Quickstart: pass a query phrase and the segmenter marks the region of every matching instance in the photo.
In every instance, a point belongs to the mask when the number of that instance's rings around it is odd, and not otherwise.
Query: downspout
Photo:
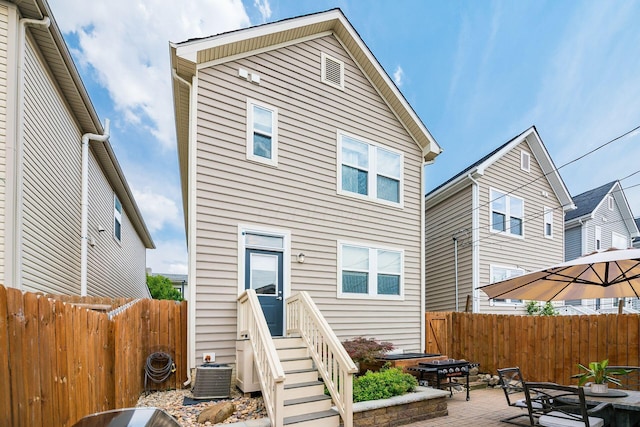
[[[186,387],[192,382],[191,371],[195,364],[195,299],[196,295],[195,288],[195,261],[193,258],[195,254],[195,204],[191,193],[195,194],[195,187],[191,185],[196,183],[194,179],[192,182],[192,168],[196,166],[192,162],[192,156],[195,156],[195,149],[191,145],[193,138],[193,112],[197,105],[191,105],[195,102],[193,94],[193,84],[178,75],[176,69],[172,67],[172,75],[173,79],[187,86],[189,89],[190,98],[189,109],[188,164],[188,190],[189,188],[188,201],[188,208],[189,214],[187,219],[188,227],[187,233],[188,265],[188,277],[189,283],[188,290],[189,294],[188,301],[189,313],[188,311],[187,328],[188,332],[187,343],[187,379],[182,385]],[[190,191],[193,187],[194,191]],[[192,327],[194,329],[189,332]]]
[[[454,244],[454,257],[455,279],[455,311],[458,312],[459,310],[459,290],[458,267],[458,239],[454,234],[453,238]]]
[[[101,142],[107,141],[109,137],[109,120],[106,118],[104,133],[101,135],[90,133],[84,133],[81,140],[82,148],[82,183],[81,206],[81,292],[81,296],[87,296],[87,285],[88,229],[88,204],[89,156],[89,144],[90,140]]]
[[[473,280],[472,287],[473,296],[472,313],[479,313],[479,300],[480,296],[478,288],[479,284],[479,255],[478,251],[479,225],[479,211],[478,213],[479,205],[479,186],[477,181],[473,178],[471,174],[466,175],[473,184],[472,191],[472,273]]]
[[[17,80],[18,96],[17,101],[16,124],[17,133],[16,138],[15,159],[16,182],[14,189],[14,197],[15,203],[14,208],[15,232],[13,242],[14,261],[12,279],[12,286],[23,290],[22,281],[22,237],[23,223],[22,219],[23,215],[23,193],[22,189],[23,185],[24,122],[24,99],[25,95],[24,72],[24,66],[26,46],[26,26],[43,26],[48,29],[50,22],[49,17],[45,17],[40,20],[24,18],[19,20],[18,31],[18,61]]]

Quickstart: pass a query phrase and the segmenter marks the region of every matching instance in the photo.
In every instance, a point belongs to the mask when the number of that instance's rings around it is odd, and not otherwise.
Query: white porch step
[[[318,380],[318,371],[312,368],[310,369],[295,370],[289,371],[285,371],[285,385],[291,384],[311,382]]]
[[[308,357],[302,358],[282,359],[280,360],[282,367],[286,371],[309,369],[313,368],[313,363],[312,359]]]
[[[324,394],[324,383],[321,381],[311,381],[313,382],[291,384],[285,385],[284,390],[284,401],[296,398],[308,397],[318,395]]]
[[[294,427],[339,427],[340,423],[340,418],[338,412],[330,408],[329,410],[308,414],[292,416],[284,418],[284,425]]]
[[[303,358],[309,357],[308,351],[306,347],[302,346],[294,346],[292,347],[284,347],[276,349],[276,351],[280,360],[286,359]]]
[[[288,417],[325,411],[331,409],[332,403],[331,397],[323,394],[307,397],[303,397],[284,401],[285,415]]]
[[[274,345],[275,345],[276,349],[285,348],[302,347],[306,347],[301,337],[272,337]]]

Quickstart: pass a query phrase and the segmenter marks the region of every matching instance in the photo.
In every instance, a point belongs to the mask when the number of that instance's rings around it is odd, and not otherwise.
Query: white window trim
[[[113,199],[113,237],[116,242],[122,243],[123,225],[122,216],[122,212],[119,212],[116,208],[116,200],[120,205],[121,211],[123,210],[122,203],[114,192]],[[120,238],[116,234],[116,228],[115,224],[117,220],[120,225]]]
[[[600,226],[594,226],[594,250],[597,251],[601,251],[603,250],[602,245],[602,230]],[[600,244],[598,248],[598,240]]]
[[[400,151],[381,144],[376,143],[361,137],[339,130],[338,129],[337,134],[337,194],[368,201],[395,207],[404,208],[404,153]],[[369,194],[365,195],[343,190],[342,187],[342,138],[345,136],[354,139],[369,146],[368,188]],[[377,148],[378,148],[400,155],[399,203],[377,198],[377,176],[376,153]]]
[[[377,245],[366,244],[341,240],[337,240],[337,298],[346,299],[360,299],[385,300],[404,301],[405,274],[404,263],[404,249],[395,248]],[[373,265],[369,265],[369,294],[342,293],[342,246],[352,246],[369,249],[370,253],[370,261]],[[400,295],[377,295],[377,284],[371,273],[377,273],[377,267],[376,262],[377,256],[371,256],[371,253],[375,253],[379,250],[386,250],[400,253],[401,270],[400,273]]]
[[[530,172],[530,167],[531,157],[530,153],[527,152],[523,150],[521,150],[521,169],[526,172]],[[526,163],[525,161],[526,158]]]
[[[290,295],[291,291],[291,232],[287,230],[275,229],[265,227],[258,225],[238,224],[237,228],[238,250],[237,256],[238,262],[238,268],[237,275],[238,279],[237,288],[238,296],[242,294],[245,290],[245,263],[246,248],[244,235],[247,233],[252,233],[283,238],[283,274],[284,286],[282,287],[284,300]],[[277,249],[269,248],[269,250],[278,251]]]
[[[334,57],[323,52],[321,52],[321,82],[344,91],[345,87],[344,86],[344,82],[345,78],[344,73],[344,62]],[[340,84],[337,84],[332,81],[326,79],[326,69],[325,65],[326,59],[329,59],[339,64],[340,64]]]
[[[278,109],[272,106],[252,99],[247,99],[246,104],[246,156],[247,160],[255,161],[261,163],[272,166],[278,166]],[[263,108],[272,112],[272,132],[271,136],[272,150],[272,157],[269,159],[259,156],[253,154],[254,149],[253,144],[253,106]]]
[[[550,207],[543,206],[543,233],[544,237],[549,239],[553,239],[554,225],[553,216],[554,212],[553,208],[548,208]],[[547,228],[547,224],[551,224],[551,234],[547,234],[546,230]],[[551,216],[550,217],[550,221],[547,221],[547,215]]]
[[[514,238],[520,239],[524,239],[525,235],[525,219],[526,215],[525,210],[525,201],[524,199],[505,192],[492,187],[489,187],[489,201],[488,205],[489,209],[489,228],[490,232],[507,236]],[[494,199],[493,194],[491,194],[495,191],[504,194],[507,199],[506,208],[506,219],[508,222],[506,226],[505,225],[506,231],[494,230],[493,225],[492,204]],[[522,201],[522,215],[521,219],[522,235],[514,234],[510,232],[510,221],[509,223],[510,215],[510,205],[507,201],[511,198],[517,199]]]
[[[490,299],[490,306],[511,306],[511,307],[515,306],[519,307],[525,305],[524,300],[520,300],[520,302],[514,302],[510,299],[504,299],[497,301],[494,299]],[[493,275],[493,270],[496,268],[521,271],[524,276],[525,270],[521,268],[513,266],[509,266],[494,264],[490,264],[490,283],[495,283],[492,281]],[[513,277],[518,277],[516,276],[510,276]]]

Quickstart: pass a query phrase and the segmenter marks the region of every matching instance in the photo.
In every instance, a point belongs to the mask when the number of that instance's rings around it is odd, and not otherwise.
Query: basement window
[[[321,53],[321,81],[344,91],[344,63],[341,61],[324,53]]]

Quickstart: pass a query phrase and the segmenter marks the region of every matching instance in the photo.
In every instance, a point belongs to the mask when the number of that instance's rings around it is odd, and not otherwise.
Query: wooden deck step
[[[288,417],[312,413],[322,412],[331,409],[332,403],[331,397],[323,394],[313,396],[296,398],[284,401],[284,405],[285,415]]]
[[[307,414],[288,417],[284,418],[284,425],[295,427],[338,427],[340,423],[340,418],[338,412],[330,408],[329,410]]]

